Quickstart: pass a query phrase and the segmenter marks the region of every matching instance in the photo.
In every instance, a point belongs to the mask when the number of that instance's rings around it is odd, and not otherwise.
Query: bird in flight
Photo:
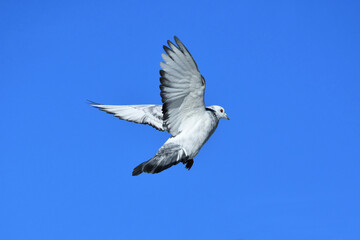
[[[147,124],[160,131],[165,131],[170,132],[171,136],[151,159],[142,163],[133,169],[132,175],[136,176],[144,172],[153,174],[158,173],[179,163],[182,162],[189,171],[192,167],[194,160],[193,160],[200,150],[217,128],[220,119],[229,119],[223,107],[215,105],[206,107],[204,102],[205,80],[201,74],[195,61],[190,53],[181,41],[175,35],[174,39],[177,45],[168,40],[168,46],[164,46],[165,53],[161,55],[164,61],[160,63],[162,70],[160,70],[160,93],[163,105],[104,105],[91,102],[92,106],[111,114],[120,119],[141,124]]]

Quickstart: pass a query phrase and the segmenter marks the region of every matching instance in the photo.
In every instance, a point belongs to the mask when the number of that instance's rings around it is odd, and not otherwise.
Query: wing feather
[[[177,37],[174,37],[177,46],[168,40],[169,47],[165,46],[164,47],[166,54],[162,53],[163,62],[159,63],[163,70],[160,70],[161,94],[163,105],[162,109],[163,115],[164,127],[174,136],[181,132],[188,118],[205,111],[204,97],[205,85],[205,81],[199,71],[196,63],[190,53],[183,44]]]
[[[155,128],[160,131],[166,130],[164,127],[163,122],[162,105],[106,105],[91,103],[92,106],[111,114],[120,119],[140,124],[147,124]]]

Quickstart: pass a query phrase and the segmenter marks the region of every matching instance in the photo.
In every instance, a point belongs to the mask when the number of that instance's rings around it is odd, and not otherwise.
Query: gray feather
[[[132,175],[136,176],[142,173],[142,172],[151,173],[158,173],[173,166],[186,159],[186,156],[184,151],[180,145],[172,144],[165,144],[165,145],[161,147],[155,156],[151,159],[147,161],[142,163],[135,168],[134,169]]]

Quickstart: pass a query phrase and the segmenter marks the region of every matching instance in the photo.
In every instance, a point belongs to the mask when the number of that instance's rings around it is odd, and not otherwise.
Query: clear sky
[[[0,239],[70,240],[87,239],[177,239],[290,240],[360,240],[360,23],[360,1],[0,1],[0,98],[1,106],[0,129]],[[191,52],[207,82],[205,103],[224,106],[231,120],[221,120],[217,130],[196,158],[192,169],[188,172],[181,163],[157,175],[143,174],[137,177],[130,176],[134,167],[152,157],[170,135],[150,127],[122,121],[89,106],[86,99],[105,104],[160,104],[159,75],[162,47],[174,35],[178,36]]]

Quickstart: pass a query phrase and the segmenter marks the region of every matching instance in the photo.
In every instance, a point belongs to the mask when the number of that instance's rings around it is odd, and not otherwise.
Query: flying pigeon
[[[182,162],[189,171],[193,165],[194,159],[200,150],[217,128],[220,119],[229,119],[223,107],[215,105],[206,107],[204,103],[205,79],[201,74],[195,61],[190,53],[181,41],[175,36],[174,38],[177,46],[170,41],[167,41],[169,47],[164,46],[165,53],[161,55],[164,61],[160,63],[162,70],[160,70],[160,83],[162,105],[104,105],[91,102],[92,106],[111,114],[120,119],[141,124],[147,124],[160,131],[165,131],[170,132],[171,136],[151,159],[142,163],[133,169],[132,175],[136,176],[144,172],[153,174],[158,173]]]

